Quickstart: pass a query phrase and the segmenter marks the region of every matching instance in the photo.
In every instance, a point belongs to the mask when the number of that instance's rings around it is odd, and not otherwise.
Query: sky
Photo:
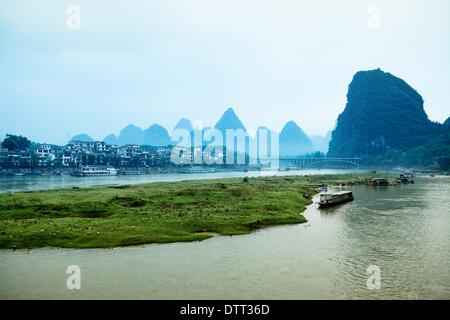
[[[426,112],[431,120],[443,122],[450,114],[450,0],[345,1],[239,0],[134,0],[3,0],[0,6],[0,139],[8,133],[24,135],[36,142],[64,144],[75,134],[86,133],[98,141],[111,133],[118,134],[127,124],[134,124],[144,129],[155,123],[165,126],[170,133],[180,117],[188,118],[198,126],[213,126],[227,108],[232,107],[246,127],[253,130],[262,125],[279,131],[287,121],[293,120],[309,135],[323,135],[334,126],[337,116],[344,110],[348,85],[357,71],[379,68],[403,79],[422,95]],[[80,8],[80,29],[69,28],[73,15],[66,11],[71,4]]]

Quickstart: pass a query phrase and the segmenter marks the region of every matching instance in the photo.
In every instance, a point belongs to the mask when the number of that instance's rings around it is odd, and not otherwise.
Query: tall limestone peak
[[[192,126],[191,121],[185,118],[181,118],[175,126],[173,130],[174,131],[178,129],[184,129],[189,131],[189,132],[193,131],[193,127]]]
[[[308,153],[313,151],[313,145],[310,139],[298,125],[293,121],[289,121],[283,128],[279,136],[280,155],[299,155]]]
[[[88,142],[92,142],[95,140],[93,139],[87,134],[78,134],[71,138],[71,141],[79,141]]]
[[[423,107],[423,100],[419,93],[410,86],[403,80],[379,69],[356,72],[349,86],[347,96],[347,103],[343,112],[339,115],[336,127],[332,134],[332,138],[330,142],[328,156],[335,157],[348,157],[384,154],[388,148],[400,150],[405,150],[416,145],[425,143],[437,128],[428,118]]]
[[[106,144],[112,145],[116,145],[117,143],[117,138],[115,134],[110,134],[106,136],[103,140]]]
[[[121,146],[128,144],[133,144],[142,145],[144,141],[144,133],[141,128],[131,124],[130,124],[121,130],[119,136],[117,140],[118,145]]]
[[[232,129],[234,130],[241,129],[246,132],[246,129],[242,123],[237,116],[233,109],[230,106],[224,113],[217,123],[216,122],[215,128],[225,133],[226,129]]]
[[[166,146],[171,144],[172,143],[168,133],[166,129],[162,126],[157,124],[154,124],[144,131],[144,144],[154,146]]]

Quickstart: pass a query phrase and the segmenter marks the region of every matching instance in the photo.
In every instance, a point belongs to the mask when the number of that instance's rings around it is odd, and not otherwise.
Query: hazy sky
[[[326,134],[345,105],[347,87],[355,72],[379,67],[405,80],[421,94],[425,101],[425,109],[431,120],[443,122],[450,114],[450,1],[375,1],[199,0],[155,0],[151,1],[123,0],[29,0],[3,0],[0,5],[0,136],[10,133],[25,135],[34,141],[64,144],[69,136],[86,132],[96,139],[102,139],[109,133],[118,133],[126,125],[132,123],[145,129],[154,123],[164,125],[170,132],[181,116],[205,125],[213,125],[228,107],[232,106],[246,127],[255,130],[259,124],[278,130],[289,120],[294,120],[309,134]],[[67,8],[71,3],[81,8],[81,30],[71,30],[66,26]],[[380,25],[368,10],[372,5],[380,9]]]

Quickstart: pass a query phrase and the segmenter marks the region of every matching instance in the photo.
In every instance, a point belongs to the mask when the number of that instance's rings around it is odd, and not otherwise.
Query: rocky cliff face
[[[332,134],[332,138],[330,142],[328,157],[348,157],[384,154],[389,148],[402,151],[427,142],[430,138],[441,130],[441,126],[430,121],[423,108],[423,100],[419,93],[401,79],[378,69],[367,71],[361,71],[355,74],[348,88],[346,109],[339,115],[336,127]]]

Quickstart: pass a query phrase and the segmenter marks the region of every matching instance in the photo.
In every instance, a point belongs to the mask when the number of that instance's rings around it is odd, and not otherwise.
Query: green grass
[[[75,248],[110,247],[155,243],[202,240],[217,234],[222,235],[235,235],[248,233],[255,229],[276,225],[306,222],[305,218],[300,214],[311,201],[302,197],[304,193],[315,194],[314,190],[304,184],[323,182],[331,184],[337,182],[362,183],[367,176],[361,175],[317,175],[306,177],[295,176],[254,178],[248,178],[247,183],[243,178],[156,183],[142,185],[113,187],[109,186],[75,189],[66,189],[0,194],[0,248],[70,247]]]

